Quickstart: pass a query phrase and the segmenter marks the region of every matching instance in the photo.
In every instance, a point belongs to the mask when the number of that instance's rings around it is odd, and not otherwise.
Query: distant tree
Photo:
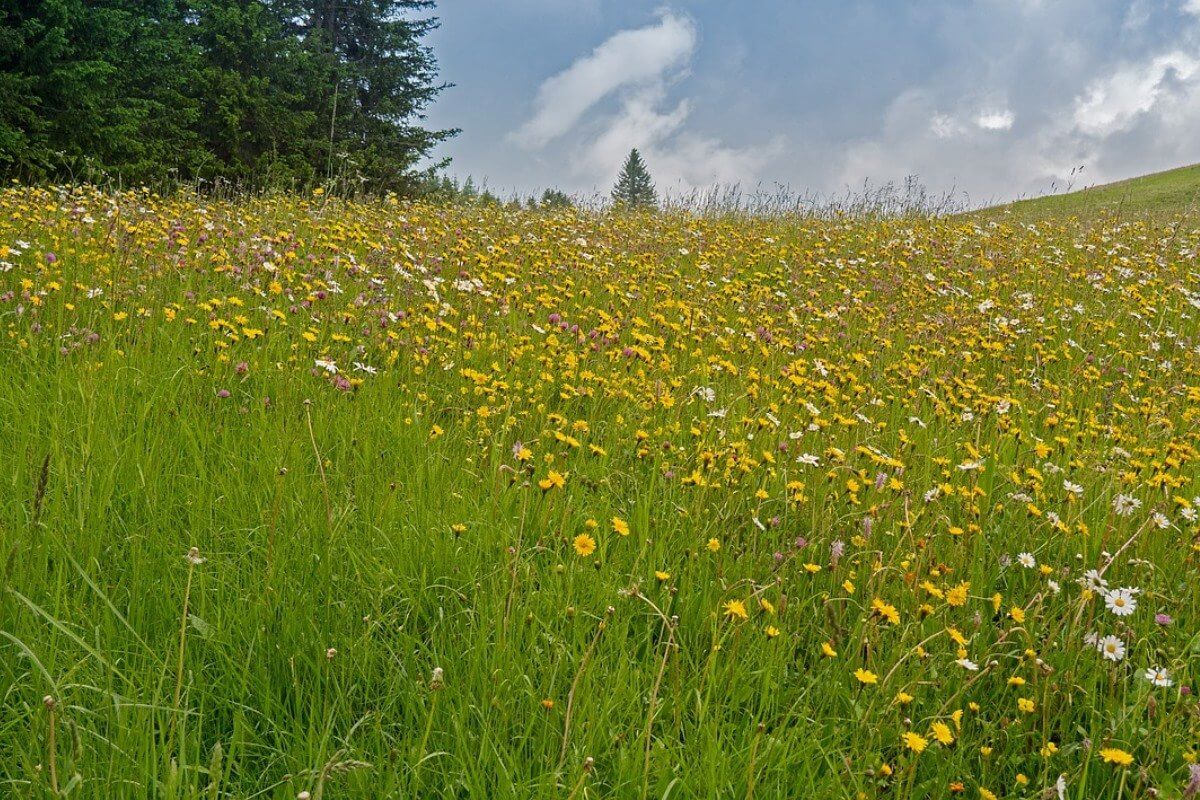
[[[574,204],[570,196],[558,189],[545,189],[541,197],[539,204],[535,204],[531,199],[531,207],[539,206],[544,209],[557,209],[572,208]]]
[[[651,177],[636,147],[630,151],[612,192],[613,203],[628,208],[642,208],[657,207],[658,198]]]

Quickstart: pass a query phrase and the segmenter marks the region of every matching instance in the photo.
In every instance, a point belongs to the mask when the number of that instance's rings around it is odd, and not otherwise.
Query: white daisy
[[[1080,580],[1080,584],[1093,591],[1108,589],[1108,581],[1102,577],[1098,570],[1092,569],[1088,569]]]
[[[1017,560],[1024,568],[1034,568],[1036,565],[1036,561],[1033,555],[1027,552],[1018,553]]]
[[[1134,497],[1123,494],[1118,494],[1113,501],[1113,510],[1120,516],[1129,516],[1135,510],[1141,506],[1141,501]]]
[[[1115,615],[1123,617],[1132,615],[1136,609],[1137,603],[1133,590],[1128,588],[1119,588],[1108,592],[1105,597],[1105,602],[1109,611]]]
[[[960,666],[969,671],[978,671],[979,665],[967,658],[962,658],[955,661]]]
[[[1169,687],[1173,685],[1173,681],[1170,677],[1168,672],[1165,668],[1150,667],[1145,670],[1144,676],[1147,681],[1158,687]]]
[[[1124,643],[1117,637],[1111,634],[1104,637],[1099,641],[1098,648],[1104,658],[1116,662],[1123,660],[1126,650]]]

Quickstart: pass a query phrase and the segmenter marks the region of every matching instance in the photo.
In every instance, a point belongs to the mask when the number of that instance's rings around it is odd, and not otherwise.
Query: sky
[[[683,194],[717,184],[834,196],[914,176],[932,192],[977,204],[1076,188],[1200,161],[1200,0],[684,0],[440,0],[436,12],[442,26],[428,37],[444,80],[453,83],[428,110],[428,124],[462,130],[436,154],[451,157],[450,173],[485,185],[504,197],[552,187],[583,195],[607,192],[631,147],[641,150],[660,193]]]

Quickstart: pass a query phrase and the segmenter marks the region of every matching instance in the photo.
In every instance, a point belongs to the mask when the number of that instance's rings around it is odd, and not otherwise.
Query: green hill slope
[[[1115,214],[1167,216],[1200,211],[1200,164],[1197,164],[1066,193],[1021,200],[987,208],[976,213],[997,218],[1005,217],[1033,220],[1055,217],[1092,216],[1104,212]]]

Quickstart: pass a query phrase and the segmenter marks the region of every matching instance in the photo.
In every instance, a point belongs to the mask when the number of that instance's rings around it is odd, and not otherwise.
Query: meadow
[[[289,195],[238,198],[13,186],[0,190],[0,708],[0,796],[18,798],[863,798],[1182,798],[1200,793],[1200,267],[1200,230],[1153,216],[1061,221],[761,217],[525,210]]]

